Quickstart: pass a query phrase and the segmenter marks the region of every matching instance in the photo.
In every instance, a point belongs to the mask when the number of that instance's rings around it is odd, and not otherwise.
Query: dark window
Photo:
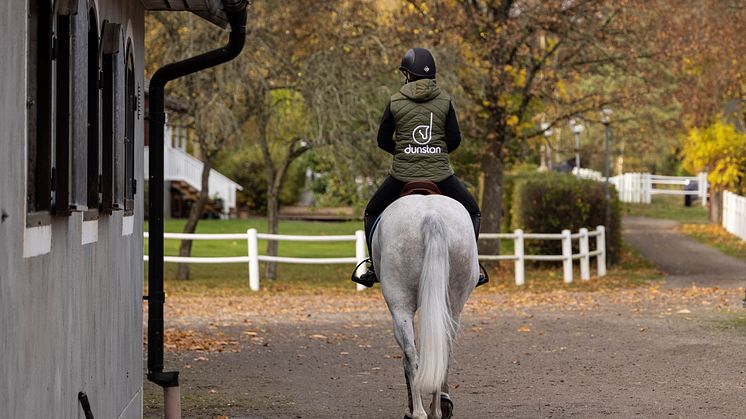
[[[28,88],[28,94],[27,181],[27,226],[47,224],[51,221],[49,214],[52,207],[52,115],[53,23],[53,12],[50,0],[38,0],[29,2]]]
[[[101,46],[102,52],[102,101],[101,105],[102,117],[101,123],[102,131],[102,180],[101,184],[102,202],[102,212],[109,213],[115,210],[123,210],[122,200],[117,198],[116,189],[116,177],[119,159],[117,151],[117,137],[116,120],[117,110],[115,97],[117,81],[117,63],[121,41],[121,25],[105,21],[103,25]]]
[[[71,153],[70,132],[70,119],[71,73],[70,69],[71,47],[71,20],[70,15],[57,15],[57,35],[55,39],[56,77],[56,110],[54,154],[55,167],[53,171],[54,189],[54,213],[62,215],[70,215],[70,157]]]
[[[87,212],[85,218],[90,219],[96,218],[100,202],[99,188],[100,182],[100,162],[101,158],[100,147],[99,120],[100,116],[99,107],[100,88],[99,83],[100,78],[99,59],[99,43],[98,28],[95,10],[92,7],[89,11],[87,47],[88,51],[87,58],[88,63],[87,74],[87,198]]]
[[[135,76],[134,59],[131,42],[128,42],[127,47],[125,66],[125,119],[124,123],[125,127],[124,138],[124,186],[125,214],[132,214],[134,210],[134,196],[136,192],[136,178],[134,172],[135,113],[137,108],[137,96],[135,86]]]

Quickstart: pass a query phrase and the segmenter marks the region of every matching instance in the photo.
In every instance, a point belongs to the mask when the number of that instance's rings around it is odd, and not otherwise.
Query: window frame
[[[86,201],[87,209],[83,214],[84,221],[99,219],[99,210],[101,203],[100,191],[101,187],[101,111],[101,53],[100,38],[97,13],[93,3],[88,6],[87,18],[88,23],[87,40],[86,46],[87,50],[87,76],[86,80],[87,94],[87,163],[86,172],[87,197]]]
[[[122,202],[118,200],[116,194],[117,170],[119,155],[117,151],[117,104],[118,66],[122,35],[122,26],[118,23],[114,23],[104,20],[102,28],[101,55],[102,77],[102,98],[101,109],[102,113],[101,128],[102,163],[101,178],[101,211],[106,214],[111,214],[115,211],[120,211],[124,209]]]
[[[28,57],[27,87],[28,91],[27,104],[27,140],[26,227],[35,227],[51,224],[52,200],[52,148],[54,55],[53,57],[54,32],[53,28],[55,13],[50,0],[31,0],[28,7],[29,40],[27,45]]]
[[[124,215],[126,216],[134,214],[135,204],[136,185],[135,164],[135,147],[136,131],[135,127],[136,123],[136,114],[138,106],[138,96],[136,88],[135,65],[135,61],[132,40],[128,38],[124,60],[124,127],[124,157]]]
[[[72,82],[71,78],[72,26],[71,15],[58,12],[56,16],[55,59],[56,59],[55,118],[54,163],[52,174],[54,195],[53,208],[53,214],[67,216],[71,215],[70,200],[71,138],[71,100]]]

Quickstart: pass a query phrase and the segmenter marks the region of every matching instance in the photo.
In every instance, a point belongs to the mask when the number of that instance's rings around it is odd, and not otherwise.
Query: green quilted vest
[[[441,91],[434,79],[421,79],[404,85],[390,100],[390,109],[394,117],[396,129],[395,140],[396,146],[391,171],[393,177],[404,182],[421,179],[438,182],[447,178],[454,173],[449,161],[447,146],[445,140],[445,123],[451,100],[447,94]]]

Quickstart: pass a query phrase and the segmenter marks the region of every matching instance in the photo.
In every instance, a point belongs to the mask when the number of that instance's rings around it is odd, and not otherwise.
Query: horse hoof
[[[449,397],[445,395],[441,394],[441,403],[442,419],[451,419],[453,414],[453,404]]]

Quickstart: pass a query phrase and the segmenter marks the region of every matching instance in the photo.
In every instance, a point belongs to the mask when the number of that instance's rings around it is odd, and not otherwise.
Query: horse
[[[396,200],[382,213],[372,237],[373,263],[376,267],[383,295],[392,317],[394,336],[403,352],[403,363],[408,393],[408,407],[404,419],[450,418],[453,410],[447,379],[449,357],[458,329],[461,311],[477,283],[479,272],[475,235],[469,214],[459,202],[443,195],[408,195]],[[424,409],[422,397],[432,395],[429,417]],[[418,311],[417,337],[415,337],[414,314]]]

